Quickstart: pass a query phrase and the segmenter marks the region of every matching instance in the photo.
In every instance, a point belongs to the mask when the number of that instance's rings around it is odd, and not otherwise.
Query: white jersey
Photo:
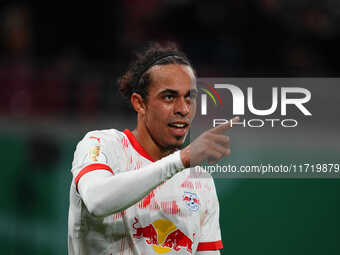
[[[70,200],[68,230],[68,250],[70,255],[95,255],[136,254],[140,255],[159,254],[177,255],[182,254],[193,254],[197,251],[222,249],[221,236],[219,222],[219,206],[214,183],[212,178],[192,178],[189,173],[190,169],[183,170],[156,188],[143,199],[134,205],[120,212],[104,217],[97,217],[89,213],[77,189],[77,185],[81,177],[90,171],[101,170],[106,170],[116,176],[125,171],[136,171],[140,168],[154,162],[129,130],[122,132],[111,129],[107,130],[89,132],[77,145],[72,166],[73,179],[70,190]]]

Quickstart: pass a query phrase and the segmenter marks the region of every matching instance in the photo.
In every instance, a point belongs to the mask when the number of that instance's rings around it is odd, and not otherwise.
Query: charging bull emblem
[[[173,224],[170,220],[164,219],[155,220],[155,221],[148,225],[143,227],[135,227],[140,222],[135,216],[134,221],[135,221],[132,226],[136,233],[133,234],[133,238],[139,239],[144,238],[147,245],[151,245],[154,251],[159,254],[164,254],[173,251],[177,252],[183,249],[191,254],[195,233],[193,233],[193,239],[191,239]]]
[[[135,216],[135,223],[133,224],[133,228],[137,231],[135,232],[137,233],[133,234],[133,237],[138,239],[142,238],[146,238],[146,240],[145,240],[147,244],[158,244],[157,238],[157,234],[156,230],[152,224],[150,224],[144,227],[140,227],[136,228],[135,225],[136,224],[139,222],[137,218]]]
[[[179,251],[182,248],[186,248],[186,250],[190,253],[192,253],[192,240],[181,231],[182,230],[177,229],[177,230],[169,234],[162,245],[160,246],[165,247],[173,248],[175,251]],[[192,234],[195,235],[195,234],[196,233]]]

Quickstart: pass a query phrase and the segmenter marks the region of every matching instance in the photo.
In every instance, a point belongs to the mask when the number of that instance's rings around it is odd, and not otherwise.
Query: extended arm
[[[229,128],[230,124],[224,124],[209,130],[204,133],[191,144],[186,147],[182,150],[174,153],[142,168],[137,171],[128,171],[115,175],[100,168],[82,175],[78,183],[76,183],[77,188],[87,208],[93,215],[100,216],[106,216],[124,210],[142,199],[157,186],[183,169],[188,167],[197,165],[206,159],[218,160],[225,155],[230,155],[229,142],[229,138],[223,135],[223,132]]]
[[[180,156],[180,151],[178,151],[154,163],[148,165],[136,171],[129,171],[114,175],[108,171],[104,170],[96,170],[83,175],[78,182],[78,190],[89,212],[96,216],[102,217],[124,210],[142,199],[156,187],[166,180],[170,178],[175,174],[184,168]]]

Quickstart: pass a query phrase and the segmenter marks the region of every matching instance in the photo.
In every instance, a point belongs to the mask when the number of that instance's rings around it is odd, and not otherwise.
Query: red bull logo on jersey
[[[159,254],[164,254],[169,252],[173,250],[177,252],[183,249],[187,251],[190,255],[192,252],[192,246],[195,235],[195,233],[193,234],[193,238],[191,239],[179,229],[170,221],[166,219],[161,219],[157,220],[146,226],[136,227],[137,223],[139,226],[139,221],[135,216],[135,222],[133,223],[133,227],[137,233],[133,233],[133,237],[137,239],[145,239],[146,244],[151,245],[154,251]]]
[[[152,223],[144,227],[135,227],[136,224],[140,222],[138,220],[135,216],[135,223],[133,224],[133,228],[137,231],[135,232],[137,233],[133,234],[133,237],[138,239],[145,238],[146,243],[149,244],[158,244],[157,237],[157,233],[155,228]]]
[[[188,192],[184,192],[183,199],[188,209],[194,212],[198,211],[200,208],[200,203],[198,195],[196,193]]]

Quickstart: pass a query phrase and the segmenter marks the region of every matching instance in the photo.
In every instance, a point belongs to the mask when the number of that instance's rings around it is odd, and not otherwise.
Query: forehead
[[[166,89],[176,90],[176,91],[185,93],[189,90],[196,87],[196,80],[195,76],[191,67],[189,66],[178,64],[169,64],[167,65],[158,65],[154,66],[150,69],[151,83],[149,89],[149,95],[153,92],[157,93],[159,91]]]

